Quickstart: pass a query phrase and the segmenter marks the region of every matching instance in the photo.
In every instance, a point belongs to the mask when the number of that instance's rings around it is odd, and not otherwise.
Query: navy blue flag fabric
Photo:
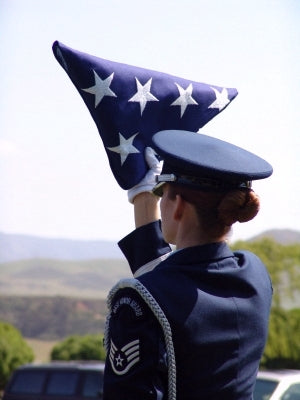
[[[145,147],[151,146],[151,137],[157,132],[163,130],[186,130],[196,132],[225,108],[237,96],[237,90],[233,88],[227,88],[191,81],[164,73],[110,61],[93,56],[70,48],[57,41],[53,45],[53,51],[56,58],[68,75],[80,94],[96,124],[107,154],[111,169],[119,185],[124,189],[128,189],[139,183],[146,173],[148,169],[144,156]]]

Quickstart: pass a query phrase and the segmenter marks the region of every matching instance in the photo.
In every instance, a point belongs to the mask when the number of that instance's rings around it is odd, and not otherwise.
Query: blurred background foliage
[[[4,322],[0,322],[0,388],[3,388],[12,371],[20,365],[37,360],[32,349],[28,344],[28,333],[33,332],[41,338],[54,340],[48,359],[42,361],[59,360],[105,360],[105,351],[103,345],[103,330],[106,311],[105,300],[54,298],[15,299],[11,298],[1,298],[0,310],[6,318]],[[252,251],[264,262],[271,276],[274,291],[269,326],[269,334],[267,344],[261,362],[261,369],[276,369],[285,368],[300,369],[300,310],[299,306],[300,286],[300,244],[283,245],[271,239],[263,238],[255,241],[239,241],[230,246],[234,250],[242,249]],[[15,326],[22,327],[18,331]]]
[[[72,335],[56,345],[54,347],[51,353],[51,360],[63,360],[67,361],[80,360],[105,360],[106,353],[103,344],[103,335],[86,335],[82,336],[76,335]]]

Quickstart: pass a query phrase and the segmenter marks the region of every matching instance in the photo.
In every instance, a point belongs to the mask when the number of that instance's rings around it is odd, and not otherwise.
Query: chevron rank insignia
[[[123,375],[127,373],[140,359],[140,343],[139,339],[130,342],[119,349],[111,339],[111,344],[110,348],[109,359],[113,370],[115,374],[119,375]]]

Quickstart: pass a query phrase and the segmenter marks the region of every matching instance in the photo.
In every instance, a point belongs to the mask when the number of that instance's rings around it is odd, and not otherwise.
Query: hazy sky
[[[300,114],[298,109],[300,100],[300,0],[148,0],[2,0],[0,4],[0,194],[0,232],[21,233],[53,237],[118,240],[133,228],[132,207],[127,201],[126,192],[119,188],[111,173],[103,146],[95,125],[85,105],[66,74],[54,58],[51,47],[56,39],[73,48],[104,58],[173,74],[184,78],[221,86],[236,87],[240,94],[228,108],[202,129],[204,133],[232,142],[260,155],[274,166],[274,174],[270,179],[255,183],[254,187],[262,199],[262,211],[252,222],[235,226],[233,239],[246,239],[270,228],[286,228],[300,230]]]

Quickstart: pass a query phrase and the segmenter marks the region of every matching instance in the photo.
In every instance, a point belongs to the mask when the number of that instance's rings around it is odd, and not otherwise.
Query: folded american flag
[[[151,145],[151,138],[158,131],[171,129],[192,131],[196,132],[225,108],[237,96],[237,90],[233,88],[227,88],[191,81],[164,73],[106,60],[72,49],[57,41],[53,45],[53,51],[56,58],[64,69],[82,97],[95,122],[104,145],[112,171],[119,185],[124,189],[129,189],[138,183],[146,173],[148,168],[144,158],[144,148]]]

